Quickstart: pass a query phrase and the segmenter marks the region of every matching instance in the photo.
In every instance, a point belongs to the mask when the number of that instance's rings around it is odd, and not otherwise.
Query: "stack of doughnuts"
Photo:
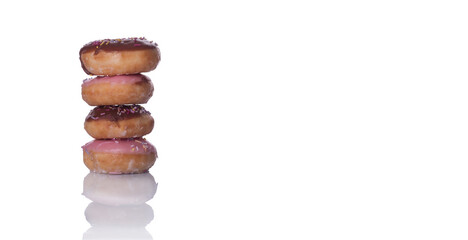
[[[121,39],[107,39],[89,42],[82,47],[79,53],[82,69],[89,75],[95,76],[84,80],[82,86],[82,97],[85,102],[94,107],[85,119],[84,127],[86,131],[94,140],[82,146],[84,162],[91,172],[113,174],[130,174],[147,172],[155,163],[157,156],[156,148],[143,137],[151,132],[154,126],[154,120],[150,113],[139,104],[145,104],[152,96],[154,88],[150,78],[140,73],[155,70],[160,60],[160,54],[157,44],[144,38],[125,38]]]

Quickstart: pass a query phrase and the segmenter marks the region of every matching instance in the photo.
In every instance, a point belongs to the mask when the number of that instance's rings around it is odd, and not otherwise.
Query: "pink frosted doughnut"
[[[134,74],[132,75],[121,75],[109,77],[103,76],[93,78],[85,79],[82,85],[82,97],[85,102],[92,106],[107,105],[138,104],[142,104],[147,103],[152,96],[154,89],[152,82],[147,76],[140,74]]]
[[[134,139],[123,139],[101,140],[94,140],[82,146],[83,150],[83,156],[85,164],[92,172],[114,174],[120,174],[143,173],[148,171],[152,167],[156,160],[157,156],[156,148],[149,142],[142,138],[136,138]]]

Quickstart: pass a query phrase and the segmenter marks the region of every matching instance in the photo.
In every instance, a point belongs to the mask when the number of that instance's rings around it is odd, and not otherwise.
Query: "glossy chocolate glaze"
[[[139,117],[146,114],[150,116],[150,112],[149,112],[141,106],[136,104],[131,105],[108,105],[98,106],[91,110],[87,117],[86,117],[85,121],[90,121],[103,120],[112,121],[116,122],[120,120],[129,119]]]
[[[124,38],[120,39],[106,39],[94,41],[88,43],[83,46],[80,50],[80,54],[86,52],[90,51],[94,51],[94,54],[98,54],[101,51],[108,51],[131,50],[154,49],[159,45],[151,41],[149,41],[144,38]]]

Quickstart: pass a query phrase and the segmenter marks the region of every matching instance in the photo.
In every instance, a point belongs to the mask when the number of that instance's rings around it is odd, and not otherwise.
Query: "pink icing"
[[[144,75],[140,74],[134,74],[130,75],[126,75],[106,76],[97,76],[99,77],[85,79],[83,82],[82,87],[97,83],[113,83],[126,84],[130,84],[139,82],[144,81],[150,81],[150,78]]]
[[[120,139],[98,140],[94,140],[82,146],[83,150],[86,152],[92,151],[93,152],[122,153],[125,154],[136,154],[157,153],[156,148],[149,142],[142,138],[135,139]]]

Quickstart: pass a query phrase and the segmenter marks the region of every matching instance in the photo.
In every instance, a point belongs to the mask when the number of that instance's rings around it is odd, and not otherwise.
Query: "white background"
[[[83,129],[84,118],[91,109],[81,98],[80,85],[87,76],[81,69],[77,53],[84,43],[102,38],[145,37],[158,43],[162,53],[162,61],[156,70],[145,74],[153,80],[155,87],[154,97],[144,106],[155,116],[156,128],[146,138],[156,146],[160,156],[151,173],[159,184],[157,194],[148,203],[154,211],[154,220],[145,227],[154,239],[466,239],[468,222],[468,93],[468,4],[464,1],[302,1],[296,0],[280,1],[240,0],[236,1],[177,0],[173,1],[1,1],[0,6],[0,64],[2,73],[0,83],[1,116],[0,239],[81,239],[90,226],[83,213],[91,201],[82,196],[84,178],[88,172],[82,161],[81,146],[92,139]]]

